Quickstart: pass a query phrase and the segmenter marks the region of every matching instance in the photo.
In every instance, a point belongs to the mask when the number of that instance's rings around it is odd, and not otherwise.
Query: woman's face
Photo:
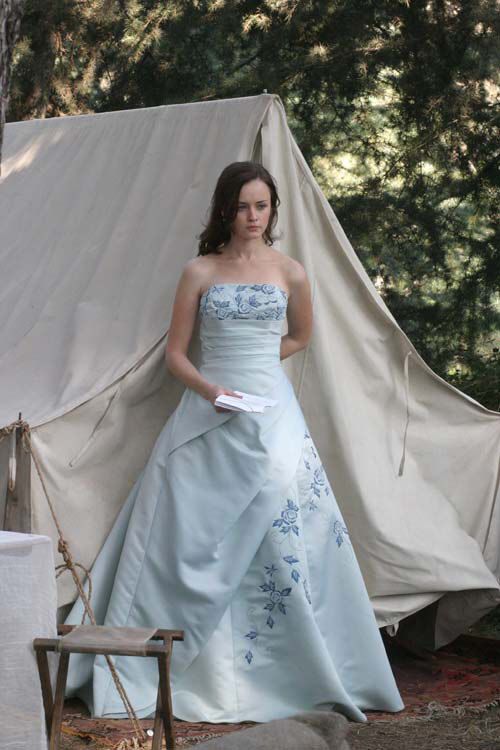
[[[240,191],[237,213],[235,218],[231,226],[232,233],[238,237],[244,240],[261,238],[268,225],[271,212],[271,197],[270,190],[266,183],[259,179],[254,179],[244,184]]]

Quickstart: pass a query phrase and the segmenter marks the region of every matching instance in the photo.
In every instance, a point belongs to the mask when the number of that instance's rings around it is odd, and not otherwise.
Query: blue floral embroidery
[[[292,591],[292,587],[278,588],[272,577],[278,570],[277,566],[273,563],[263,567],[268,578],[264,583],[259,585],[259,589],[268,595],[261,611],[268,612],[265,622],[268,628],[272,629],[276,623],[275,617],[277,611],[286,616],[287,611],[286,607],[289,606],[287,600]],[[254,657],[253,647],[258,649],[259,632],[256,625],[245,634],[244,638],[252,643],[252,647],[247,647],[244,654],[245,661],[250,665]],[[274,612],[274,618],[271,613]]]
[[[292,590],[291,587],[287,587],[281,590],[278,589],[274,581],[270,579],[269,581],[259,586],[260,590],[269,594],[267,601],[263,608],[270,612],[274,611],[275,607],[283,614],[286,615],[286,607],[284,599],[289,596]],[[269,614],[265,623],[272,629],[275,623],[273,617]]]
[[[335,518],[332,528],[338,547],[340,547],[344,541],[344,535],[350,536],[349,535],[348,531],[345,525],[341,523],[342,522]]]
[[[244,636],[251,641],[255,641],[257,639],[258,635],[257,631],[253,630],[251,630]],[[253,653],[251,649],[250,648],[246,651],[245,656],[245,658],[248,664],[252,664],[251,663],[253,659]]]
[[[309,451],[312,455],[314,459],[318,459],[318,455],[315,449],[312,439],[310,435],[307,431],[305,431],[304,436],[305,441],[308,442],[308,446],[307,446]],[[306,461],[305,463],[307,468],[310,468],[310,464]]]
[[[323,466],[321,465],[315,469],[313,475],[312,488],[315,495],[319,497],[322,489],[324,489],[326,494],[329,494],[329,489],[328,484]]]
[[[304,431],[304,447],[295,482],[289,489],[279,516],[272,521],[272,526],[268,533],[277,553],[276,557],[263,566],[266,578],[258,587],[265,596],[264,602],[248,609],[248,632],[244,635],[245,645],[240,654],[252,668],[261,651],[266,651],[271,638],[270,630],[280,632],[279,624],[284,625],[287,619],[283,620],[280,615],[290,615],[290,595],[292,603],[303,597],[312,608],[312,601],[308,577],[307,555],[302,532],[302,523],[309,523],[332,554],[348,554],[351,547],[348,530],[343,521],[325,471],[310,435]],[[307,509],[316,511],[313,518],[306,513]],[[342,553],[334,552],[342,547]]]
[[[311,437],[306,430],[303,437],[306,443],[303,455],[303,462],[308,474],[311,478],[309,485],[309,496],[306,505],[311,512],[317,510],[319,506],[317,500],[320,500],[322,491],[326,495],[330,495],[330,486],[323,466],[316,451]]]
[[[237,284],[225,283],[209,287],[200,298],[200,317],[215,318],[220,320],[229,319],[283,320],[286,315],[288,296],[285,291],[275,284]]]
[[[299,563],[299,559],[293,555],[288,555],[283,557],[283,560],[292,566],[295,564]],[[291,576],[296,584],[300,579],[300,573],[297,569],[292,567]]]
[[[256,643],[258,638],[258,634],[257,630],[251,630],[245,634],[245,638]],[[252,664],[251,663],[254,657],[253,651],[249,647],[244,656],[248,664]]]
[[[299,536],[299,529],[296,523],[298,516],[299,508],[291,499],[287,499],[287,507],[281,512],[281,516],[279,519],[275,519],[273,523],[273,527],[280,527],[280,532],[286,535],[292,531],[296,536]]]

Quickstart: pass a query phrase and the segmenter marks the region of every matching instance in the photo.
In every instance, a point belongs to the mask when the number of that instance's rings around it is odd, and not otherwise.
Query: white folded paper
[[[243,397],[241,398],[222,394],[218,396],[215,402],[215,406],[220,406],[227,409],[235,411],[261,413],[265,411],[266,409],[276,405],[278,401],[272,399],[268,399],[254,394],[250,394],[235,390],[234,392]]]

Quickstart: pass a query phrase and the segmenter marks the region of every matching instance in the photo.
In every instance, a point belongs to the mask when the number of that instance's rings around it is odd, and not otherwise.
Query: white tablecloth
[[[0,750],[46,750],[47,746],[42,698],[36,660],[32,642],[35,637],[53,637],[57,633],[56,620],[57,597],[52,543],[49,537],[0,531]]]

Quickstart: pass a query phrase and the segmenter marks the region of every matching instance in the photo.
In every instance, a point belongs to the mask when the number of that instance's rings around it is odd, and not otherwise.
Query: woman
[[[302,265],[271,248],[279,201],[272,177],[259,163],[235,162],[222,171],[213,196],[209,223],[200,238],[200,254],[185,266],[177,288],[166,350],[167,368],[187,386],[181,400],[159,436],[147,464],[131,492],[92,570],[93,602],[98,622],[108,625],[151,626],[185,630],[185,641],[175,645],[172,662],[173,714],[184,720],[217,722],[266,721],[313,708],[335,708],[354,720],[365,721],[364,709],[398,711],[403,708],[348,533],[292,387],[281,366],[281,360],[304,348],[311,334],[312,318],[309,284]],[[72,656],[67,693],[81,695],[95,717],[126,715],[103,657]],[[158,678],[154,660],[116,658],[115,662],[122,681],[139,717],[154,713]],[[214,404],[219,395],[239,396],[238,391],[264,396],[276,403],[262,413],[238,413]],[[198,315],[203,356],[198,370],[186,354]],[[79,623],[83,607],[77,601],[67,622]],[[281,335],[285,316],[289,333]]]

